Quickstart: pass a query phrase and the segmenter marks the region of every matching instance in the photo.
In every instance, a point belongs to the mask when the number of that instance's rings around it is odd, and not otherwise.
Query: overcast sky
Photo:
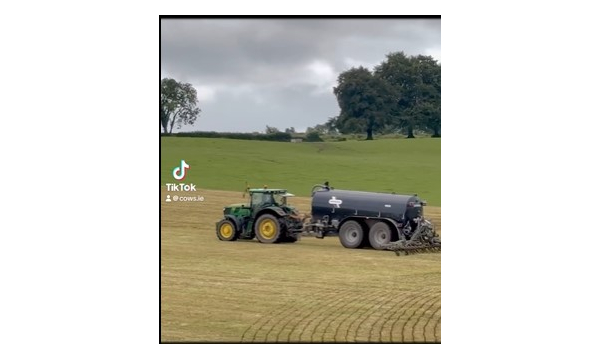
[[[168,77],[191,84],[197,89],[201,113],[195,125],[184,127],[178,131],[264,131],[267,124],[283,130],[292,126],[301,132],[307,127],[323,123],[340,112],[333,91],[339,73],[352,67],[361,65],[371,69],[383,61],[387,53],[401,51],[409,55],[430,55],[441,62],[441,19],[161,19],[161,78]]]

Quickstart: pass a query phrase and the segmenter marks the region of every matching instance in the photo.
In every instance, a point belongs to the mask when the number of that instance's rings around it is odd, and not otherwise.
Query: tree
[[[280,131],[276,127],[272,127],[268,125],[267,124],[265,131],[266,134],[270,134],[279,133]]]
[[[289,128],[287,128],[283,131],[286,133],[295,134],[295,128],[293,127]]]
[[[420,105],[419,114],[422,118],[421,120],[423,125],[432,132],[433,132],[432,137],[441,137],[441,103],[438,101],[433,101],[431,102],[425,102]]]
[[[338,118],[338,116],[334,116],[336,117],[330,117],[324,125],[325,125],[328,134],[337,134],[338,132],[336,125]]]
[[[367,133],[367,140],[373,140],[373,132],[383,127],[390,118],[389,114],[392,108],[395,104],[393,89],[381,77],[376,77],[367,69],[363,67],[353,68],[340,74],[338,78],[338,86],[334,88],[334,93],[337,98],[338,104],[341,110],[339,115],[335,121],[335,127],[343,133],[350,133],[359,131]]]
[[[414,138],[414,129],[425,129],[432,130],[435,136],[440,136],[441,119],[440,115],[441,101],[441,66],[430,56],[421,55],[408,57],[402,52],[388,54],[386,60],[376,67],[374,72],[376,76],[382,79],[392,87],[397,104],[392,108],[390,115],[399,127],[407,130],[407,138]]]
[[[181,83],[169,78],[163,78],[161,82],[160,123],[164,133],[172,133],[173,126],[176,122],[179,129],[182,124],[194,124],[201,110],[198,106],[197,91],[190,83]]]
[[[305,140],[308,142],[323,142],[318,132],[314,131],[310,131],[312,132],[307,132],[305,136]]]
[[[337,132],[334,126],[333,128],[333,123],[330,119],[324,124],[318,124],[313,127],[307,127],[306,131],[304,132],[309,133],[314,132],[320,135],[333,135],[337,133]]]
[[[428,56],[418,56],[416,59],[418,63],[418,66],[422,81],[422,94],[424,98],[422,112],[424,115],[423,125],[425,127],[433,132],[432,137],[441,137],[441,65],[438,64],[436,60]]]

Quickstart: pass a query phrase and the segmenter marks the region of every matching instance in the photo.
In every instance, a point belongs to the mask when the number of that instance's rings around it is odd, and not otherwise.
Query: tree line
[[[389,53],[383,62],[375,67],[373,71],[361,66],[352,68],[343,72],[338,76],[337,86],[332,89],[340,108],[340,115],[330,118],[326,122],[307,129],[306,134],[347,134],[366,133],[368,140],[373,140],[373,134],[405,133],[408,138],[414,138],[416,130],[426,132],[435,137],[441,137],[441,65],[429,55],[408,56],[402,52]],[[183,124],[194,124],[200,112],[196,91],[191,84],[178,82],[173,79],[166,78],[161,80],[160,122],[162,131],[170,134],[175,124],[179,127]],[[277,128],[267,126],[265,134],[280,132]],[[292,127],[285,130],[284,133],[293,134],[296,130]]]
[[[343,134],[365,132],[368,140],[372,140],[374,131],[382,134],[404,132],[408,138],[413,138],[416,130],[426,131],[434,137],[441,137],[441,65],[430,56],[406,56],[403,52],[389,53],[385,60],[371,71],[364,67],[355,67],[341,73],[338,77],[338,84],[333,90],[341,110],[339,115],[328,120],[319,130],[324,131],[337,131]]]

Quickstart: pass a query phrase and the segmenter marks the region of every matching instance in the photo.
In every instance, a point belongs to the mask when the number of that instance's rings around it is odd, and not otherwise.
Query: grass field
[[[173,181],[171,171],[184,159],[191,167],[189,175],[185,180],[207,189],[242,191],[247,180],[252,187],[272,186],[286,188],[295,195],[309,196],[312,185],[326,181],[336,188],[369,191],[392,192],[403,194],[417,193],[431,205],[441,206],[441,172],[440,139],[388,139],[372,141],[357,141],[310,143],[288,143],[242,140],[164,137],[161,140],[161,185]]]
[[[197,193],[205,197],[205,202],[164,202],[167,192],[163,186],[161,206],[161,342],[292,342],[296,343],[343,342],[441,342],[441,269],[439,253],[396,256],[393,252],[368,249],[345,249],[334,236],[323,239],[305,238],[294,244],[262,244],[256,241],[220,242],[215,235],[215,222],[221,218],[223,205],[243,201],[240,193],[199,189]],[[426,207],[426,213],[441,230],[440,208]],[[291,202],[303,212],[309,212],[310,198],[294,198]],[[181,196],[190,195],[185,193],[169,192]]]
[[[241,193],[246,179],[254,186],[284,187],[299,195],[307,195],[312,185],[328,179],[336,188],[373,191],[417,192],[432,205],[440,205],[440,139],[357,141],[317,144],[299,144],[217,139],[179,138],[163,138],[161,153],[161,342],[291,342],[296,343],[343,342],[399,343],[404,342],[441,342],[441,253],[396,256],[393,252],[368,249],[345,249],[335,236],[323,239],[305,238],[294,244],[262,244],[256,241],[220,242],[215,235],[215,223],[222,218],[222,210],[227,204],[245,202]],[[182,158],[192,166],[184,182],[197,184],[196,193],[168,192],[163,184],[175,182],[170,173]],[[204,196],[204,202],[165,202],[166,195]],[[441,207],[427,206],[424,213],[435,222],[441,234]],[[304,213],[310,212],[310,198],[299,196],[290,201]]]

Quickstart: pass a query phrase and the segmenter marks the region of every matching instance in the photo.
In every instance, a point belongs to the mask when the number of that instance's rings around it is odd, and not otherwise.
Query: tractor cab
[[[287,197],[291,197],[295,195],[289,193],[284,189],[249,189],[250,197],[250,206],[253,210],[257,210],[266,207],[272,206],[287,207]]]

